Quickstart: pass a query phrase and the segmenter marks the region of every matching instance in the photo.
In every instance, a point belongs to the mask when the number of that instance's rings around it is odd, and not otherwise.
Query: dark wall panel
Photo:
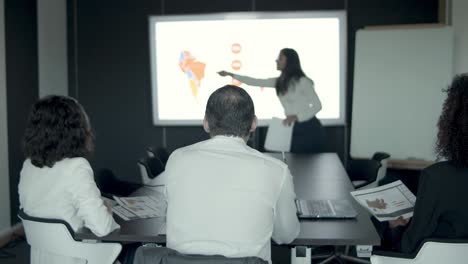
[[[248,0],[229,1],[209,0],[199,0],[195,1],[191,0],[163,0],[163,9],[164,14],[189,14],[202,13],[225,12],[231,12],[248,11],[252,10],[252,1]]]
[[[24,158],[21,149],[21,142],[27,119],[31,106],[38,97],[38,75],[37,44],[36,1],[30,0],[6,0],[4,4],[5,12],[5,38],[6,60],[7,107],[8,139],[10,187],[11,219],[12,223],[18,222],[17,217],[17,212],[19,205],[17,190],[19,179],[19,175]]]
[[[301,0],[287,0],[289,1],[281,0],[255,0],[255,11],[295,11],[300,10],[298,11],[305,10],[326,10],[345,9],[345,0],[324,0],[316,1],[318,0],[313,1],[311,0],[307,1]]]
[[[104,168],[110,168],[122,179],[134,181],[138,179],[136,163],[139,158],[143,157],[147,145],[161,145],[162,138],[161,129],[152,126],[151,101],[151,85],[149,64],[150,60],[148,30],[148,16],[152,14],[160,14],[160,1],[98,1],[76,1],[77,75],[78,85],[75,95],[85,108],[89,115],[96,133],[96,150],[92,161],[95,169]]]

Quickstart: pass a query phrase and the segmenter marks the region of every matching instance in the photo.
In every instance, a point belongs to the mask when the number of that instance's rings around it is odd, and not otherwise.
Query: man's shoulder
[[[250,154],[254,156],[260,160],[271,165],[272,166],[276,166],[279,168],[283,169],[287,169],[287,165],[282,161],[276,158],[266,154],[253,149],[251,150],[253,150]]]
[[[257,161],[260,163],[266,164],[270,167],[276,167],[280,170],[286,170],[287,166],[285,163],[278,159],[261,152],[248,146],[244,148],[233,150],[226,149],[222,150],[224,153],[229,155],[229,152],[232,152],[232,155],[248,157],[251,160]],[[212,148],[211,142],[209,140],[205,140],[191,145],[180,148],[176,150],[171,154],[171,158],[179,160],[188,158],[189,159],[195,155],[197,156],[201,153],[198,151],[213,152],[217,152],[221,150]]]
[[[184,154],[190,153],[198,150],[203,149],[203,147],[207,142],[207,140],[205,140],[193,144],[178,148],[172,152],[171,156],[178,156]]]

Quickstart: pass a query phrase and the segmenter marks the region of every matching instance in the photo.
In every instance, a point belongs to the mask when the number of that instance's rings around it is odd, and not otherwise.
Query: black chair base
[[[335,247],[335,251],[331,253],[326,254],[322,254],[312,255],[311,258],[313,260],[319,260],[323,259],[322,261],[318,262],[313,261],[312,263],[317,263],[322,264],[333,263],[331,262],[335,260],[335,262],[343,263],[352,262],[350,263],[355,263],[370,264],[370,261],[355,257],[351,256],[349,256],[349,246],[346,246],[345,251],[344,253],[338,252]]]

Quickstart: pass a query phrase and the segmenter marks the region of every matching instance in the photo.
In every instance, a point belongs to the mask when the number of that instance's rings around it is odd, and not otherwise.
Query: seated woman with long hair
[[[109,208],[104,202],[94,180],[92,168],[86,158],[93,150],[93,135],[89,120],[82,106],[74,99],[62,96],[48,96],[35,103],[30,114],[23,140],[23,150],[26,159],[23,164],[18,188],[21,208],[30,216],[45,218],[62,219],[69,223],[75,231],[84,226],[88,228],[98,236],[103,236],[120,227],[115,223]],[[57,255],[33,249],[31,253],[31,263],[84,263],[87,261]]]
[[[420,177],[416,203],[413,217],[410,222],[401,218],[390,222],[383,237],[383,248],[409,253],[414,252],[425,238],[468,238],[468,142],[468,74],[463,74],[455,77],[447,90],[447,95],[438,124],[438,131],[436,147],[436,152],[440,160],[446,160],[437,163],[423,170]]]

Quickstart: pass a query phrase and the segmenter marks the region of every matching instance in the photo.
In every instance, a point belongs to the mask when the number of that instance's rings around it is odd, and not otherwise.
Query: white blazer
[[[114,220],[103,203],[100,193],[95,183],[93,175],[93,171],[88,161],[83,158],[66,158],[54,164],[52,168],[45,166],[41,168],[34,166],[29,159],[25,160],[20,175],[20,180],[18,188],[20,202],[20,206],[26,214],[37,217],[46,218],[62,219],[69,223],[75,231],[84,226],[88,227],[92,232],[98,236],[103,236],[120,227]],[[80,259],[67,258],[36,250],[32,250],[31,254],[33,263],[85,263],[85,261]]]

